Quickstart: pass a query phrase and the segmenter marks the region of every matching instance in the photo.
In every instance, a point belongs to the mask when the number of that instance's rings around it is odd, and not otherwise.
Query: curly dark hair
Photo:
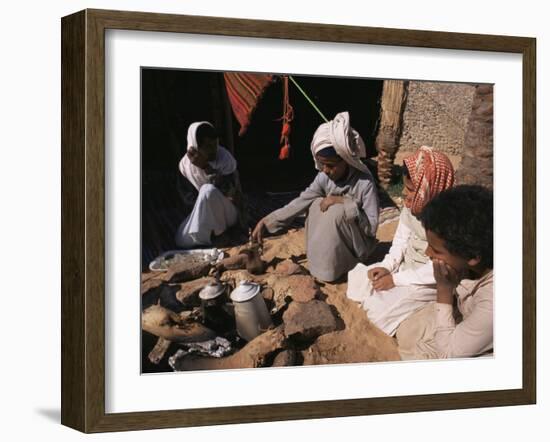
[[[430,201],[422,211],[419,217],[425,229],[433,232],[445,241],[445,246],[449,252],[465,259],[481,257],[481,265],[485,268],[493,268],[493,192],[483,187],[475,185],[459,185],[442,192]]]

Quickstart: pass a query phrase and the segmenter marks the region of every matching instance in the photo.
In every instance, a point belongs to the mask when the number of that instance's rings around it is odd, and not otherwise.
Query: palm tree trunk
[[[391,182],[392,174],[392,169],[402,130],[402,119],[407,93],[408,82],[396,80],[384,80],[381,102],[381,109],[380,124],[375,143],[376,149],[378,153],[378,176],[380,184],[383,188],[387,188]]]

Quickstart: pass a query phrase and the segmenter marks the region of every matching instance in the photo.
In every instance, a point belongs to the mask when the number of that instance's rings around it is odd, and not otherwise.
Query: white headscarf
[[[321,150],[330,146],[334,147],[337,154],[349,165],[363,172],[371,174],[368,168],[360,159],[366,157],[366,148],[363,140],[357,131],[350,126],[349,121],[349,112],[341,112],[335,116],[333,120],[320,125],[314,134],[311,144],[311,149],[317,170],[322,170],[321,166],[314,155]]]
[[[203,184],[210,182],[208,176],[204,170],[192,164],[186,153],[180,161],[179,166],[180,173],[188,179],[198,191]],[[215,160],[208,163],[218,174],[224,175],[228,175],[234,172],[237,167],[237,163],[234,157],[222,146],[218,144],[217,154]],[[187,135],[187,149],[194,148],[198,148],[198,143],[196,137],[196,133],[199,126],[206,124],[214,127],[210,122],[204,121],[192,123],[189,127]]]
[[[198,127],[204,124],[205,124],[213,128],[215,127],[209,122],[207,121],[201,121],[199,122],[194,122],[189,126],[187,136],[187,148],[198,148],[198,143],[196,138],[196,134]]]

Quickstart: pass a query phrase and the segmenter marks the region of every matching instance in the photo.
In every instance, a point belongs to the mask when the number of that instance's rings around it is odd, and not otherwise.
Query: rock
[[[220,280],[225,283],[229,284],[233,288],[237,286],[240,282],[245,281],[251,281],[256,282],[261,284],[268,279],[266,275],[254,275],[250,274],[247,270],[228,270],[221,275]]]
[[[151,279],[157,278],[159,276],[159,272],[147,271],[141,274],[141,282],[143,283]]]
[[[269,357],[275,352],[285,348],[286,344],[286,340],[282,325],[276,328],[268,330],[255,338],[239,351],[233,355],[219,359],[196,356],[191,354],[184,359],[178,362],[178,368],[183,371],[200,370],[228,369],[237,368],[255,368],[265,366]]]
[[[216,271],[221,272],[228,270],[233,270],[242,269],[246,268],[247,258],[246,254],[242,253],[232,256],[223,259],[215,265]]]
[[[198,279],[191,281],[186,282],[181,284],[180,288],[177,292],[175,296],[179,302],[186,306],[192,307],[200,305],[199,292],[207,285],[216,281],[211,277],[203,277]]]
[[[308,275],[293,275],[288,277],[288,283],[290,288],[289,293],[290,297],[295,301],[304,303],[315,299],[320,292],[319,287],[312,277]]]
[[[166,352],[172,343],[172,342],[161,337],[159,337],[156,344],[149,354],[148,357],[151,363],[155,364],[159,364],[164,357]]]
[[[262,289],[261,294],[264,299],[265,300],[269,302],[273,302],[274,294],[274,290],[270,287],[264,287],[266,288]]]
[[[300,340],[308,340],[313,339],[321,335],[335,331],[338,327],[336,319],[333,314],[329,305],[322,301],[313,300],[306,303],[292,302],[283,314],[284,330],[286,336],[296,338]]]
[[[177,313],[181,312],[184,308],[188,308],[191,306],[185,306],[177,299],[176,295],[180,287],[178,284],[169,284],[165,283],[158,288],[157,291],[158,296],[157,301],[160,305],[167,309]],[[142,308],[146,307],[145,303],[142,302]]]
[[[338,330],[320,336],[299,355],[301,365],[324,364],[338,364],[400,360],[396,340],[382,331],[369,320],[363,309],[346,295],[347,283],[340,284],[326,284],[323,288],[323,293],[328,297],[326,302],[330,304],[332,312],[337,316]]]
[[[145,308],[149,306],[158,302],[165,286],[164,280],[160,279],[150,279],[141,283],[141,300],[142,308]]]
[[[164,281],[161,279],[149,279],[141,283],[141,295],[144,296],[149,296],[152,294],[148,292],[151,292],[156,291],[156,289],[162,285]]]
[[[142,312],[142,329],[147,332],[159,337],[172,341],[183,343],[190,342],[199,342],[213,339],[216,335],[213,331],[196,322],[184,322],[179,315],[174,312],[163,307],[158,304],[156,304],[149,307]]]
[[[254,242],[229,250],[233,256],[226,258],[216,265],[216,269],[222,272],[228,270],[246,269],[250,274],[257,275],[263,274],[265,271],[266,264],[261,258],[261,252],[262,248],[261,244]]]
[[[285,277],[273,274],[271,274],[266,278],[265,282],[267,286],[265,293],[264,299],[271,301],[274,305],[275,311],[279,311],[291,301],[291,299],[288,293],[290,289],[287,281],[288,277]],[[272,289],[267,291],[267,288]]]
[[[202,262],[195,262],[190,264],[186,262],[179,263],[170,268],[165,274],[163,278],[166,281],[172,283],[179,283],[188,281],[196,279],[205,276],[207,276],[211,267],[210,263],[200,261]]]
[[[476,87],[466,132],[464,138],[464,155],[456,174],[456,184],[476,184],[491,188],[493,187],[493,86],[480,85]]]
[[[296,364],[296,352],[290,349],[286,349],[277,354],[272,364],[272,367],[277,367],[292,366]]]
[[[275,273],[276,273],[288,276],[292,275],[305,274],[305,270],[299,265],[290,260],[284,260],[277,265],[275,269]]]
[[[285,347],[286,341],[282,325],[274,329],[268,330],[255,338],[251,341],[237,353],[231,357],[232,359],[228,366],[243,368],[252,368],[265,366],[266,359],[274,352]]]
[[[202,312],[200,307],[196,307],[191,310],[187,310],[181,311],[178,315],[180,319],[181,322],[188,322],[193,321],[198,322],[202,322]]]
[[[482,95],[493,94],[493,86],[491,85],[478,85],[477,88],[477,92]]]
[[[279,310],[292,300],[299,302],[308,302],[316,298],[320,292],[319,287],[311,275],[296,275],[286,276],[271,274],[266,280],[267,285],[271,287],[274,290],[273,301],[277,310]]]

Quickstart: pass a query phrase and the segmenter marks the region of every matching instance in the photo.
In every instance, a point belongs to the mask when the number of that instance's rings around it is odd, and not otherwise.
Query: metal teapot
[[[260,285],[256,283],[244,280],[232,291],[230,297],[234,305],[235,319],[238,333],[240,337],[249,342],[272,325],[272,321],[264,300],[260,293]]]
[[[220,333],[227,332],[234,328],[235,324],[233,316],[227,309],[227,305],[226,286],[216,279],[216,281],[208,284],[199,292],[199,297],[201,300],[201,309],[204,325]]]

